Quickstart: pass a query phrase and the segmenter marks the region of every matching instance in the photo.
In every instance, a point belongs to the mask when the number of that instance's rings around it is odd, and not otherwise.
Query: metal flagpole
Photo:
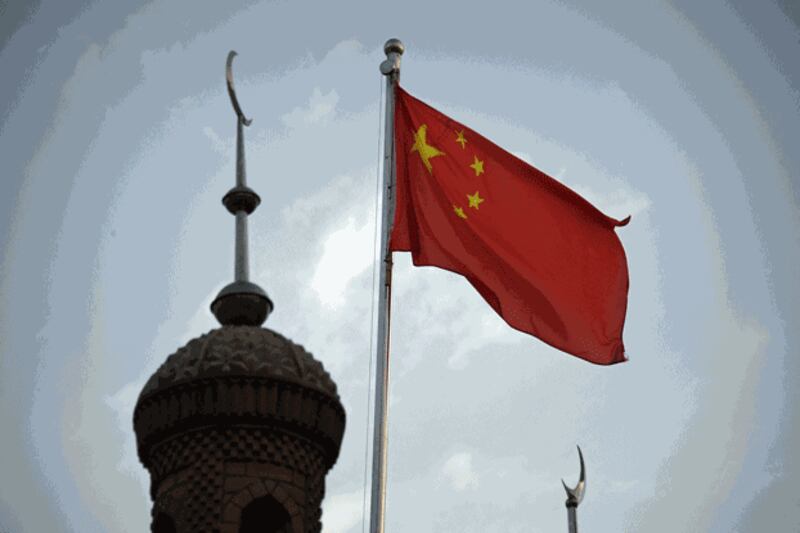
[[[380,71],[386,78],[385,132],[383,166],[383,201],[381,235],[381,255],[383,264],[380,270],[377,337],[375,400],[370,518],[370,533],[384,533],[384,528],[387,450],[388,379],[390,331],[389,325],[390,317],[392,259],[389,249],[389,237],[394,216],[394,183],[395,165],[394,142],[394,89],[399,79],[400,59],[405,47],[399,39],[389,39],[384,46],[387,59],[380,64]]]
[[[562,478],[562,483],[567,493],[567,499],[565,503],[568,514],[568,521],[569,533],[577,533],[577,508],[584,496],[586,483],[585,468],[583,456],[579,445],[578,450],[581,469],[579,481],[575,488],[569,488]]]

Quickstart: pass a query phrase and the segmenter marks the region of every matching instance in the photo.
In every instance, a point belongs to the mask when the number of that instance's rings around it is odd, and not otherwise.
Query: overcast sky
[[[797,494],[799,419],[800,177],[800,11],[792,1],[488,2],[215,2],[84,3],[44,0],[0,4],[0,527],[4,533],[147,531],[149,519],[148,475],[136,458],[131,413],[142,384],[171,352],[217,325],[207,307],[218,290],[233,278],[233,220],[219,200],[234,183],[235,119],[224,86],[224,62],[229,49],[239,51],[234,70],[240,103],[254,124],[245,131],[249,182],[264,200],[251,219],[251,274],[277,305],[266,324],[308,348],[336,379],[349,418],[340,458],[328,477],[323,519],[325,533],[354,533],[362,531],[376,195],[379,157],[383,43],[392,36],[405,41],[401,83],[408,91],[569,185],[615,219],[632,215],[631,224],[617,230],[627,252],[631,285],[624,338],[630,362],[602,368],[566,355],[506,326],[463,278],[434,268],[412,268],[408,254],[395,254],[387,528],[388,532],[565,532],[563,477],[572,485],[579,474],[575,444],[584,448],[589,486],[578,516],[583,532],[800,531],[800,499]]]

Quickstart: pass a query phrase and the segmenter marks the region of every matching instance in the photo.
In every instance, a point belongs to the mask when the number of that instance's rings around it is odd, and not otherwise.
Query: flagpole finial
[[[238,100],[233,83],[232,64],[237,52],[229,51],[226,63],[226,81],[228,93],[237,118],[236,169],[236,185],[223,196],[222,202],[226,208],[236,219],[234,281],[223,288],[211,304],[211,310],[221,325],[242,325],[261,326],[273,308],[273,304],[261,287],[249,281],[248,237],[247,218],[258,206],[261,200],[258,194],[247,186],[244,147],[244,136],[243,127],[251,124],[252,120],[245,117]]]
[[[404,52],[405,48],[404,44],[398,38],[393,38],[388,40],[387,40],[384,46],[384,51],[387,57],[385,61],[381,63],[380,68],[381,73],[388,76],[399,71],[400,65],[400,58]]]
[[[387,56],[392,52],[402,55],[405,49],[404,44],[398,38],[392,38],[387,40],[384,46],[384,50]]]

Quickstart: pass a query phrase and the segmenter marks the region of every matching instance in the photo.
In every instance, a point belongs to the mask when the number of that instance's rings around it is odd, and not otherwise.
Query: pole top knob
[[[385,42],[384,48],[387,58],[379,65],[380,72],[386,76],[394,76],[395,82],[399,73],[400,65],[400,59],[405,49],[403,44],[399,39],[393,38]]]
[[[392,38],[387,40],[384,46],[384,51],[387,56],[392,53],[395,53],[401,55],[404,53],[405,47],[403,42],[396,38]]]

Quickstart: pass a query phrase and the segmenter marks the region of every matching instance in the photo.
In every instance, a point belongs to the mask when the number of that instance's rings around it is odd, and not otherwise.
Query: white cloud
[[[591,203],[601,211],[607,215],[612,217],[621,219],[630,216],[632,217],[643,212],[649,208],[651,204],[649,197],[643,193],[631,191],[623,188],[619,188],[615,190],[606,192],[601,192],[587,186],[570,184],[569,187]]]
[[[513,151],[513,150],[509,152],[516,157],[524,161],[529,164],[533,165],[531,158],[531,157],[527,152],[517,151]]]
[[[338,93],[333,89],[326,94],[322,94],[320,88],[316,87],[313,91],[306,107],[297,107],[282,116],[282,120],[288,127],[295,128],[328,121],[336,116],[336,106],[339,100]]]
[[[448,367],[454,370],[466,370],[474,356],[492,348],[517,343],[526,336],[509,327],[462,276],[438,268],[419,268],[412,265],[410,253],[397,253],[394,258],[393,287],[393,333],[393,351],[405,354],[397,360],[393,369],[397,378],[414,369],[430,348],[431,343],[443,343],[447,346],[446,359]]]
[[[479,482],[479,478],[472,465],[472,455],[468,452],[460,452],[451,456],[444,464],[442,468],[442,473],[447,477],[450,482],[452,487],[457,491],[463,491],[467,489],[474,489],[478,488]]]
[[[374,202],[369,193],[375,186],[370,180],[375,176],[373,170],[336,178],[312,195],[297,200],[283,210],[281,226],[271,234],[254,250],[268,250],[262,259],[259,251],[254,254],[254,263],[271,267],[255,275],[253,279],[264,280],[264,287],[276,303],[277,309],[267,326],[278,330],[299,342],[323,361],[325,366],[344,388],[345,380],[354,379],[366,384],[366,358],[369,354],[374,225]],[[273,255],[277,251],[287,258],[285,262],[276,263]],[[349,368],[358,360],[363,361],[363,367]]]
[[[63,407],[62,430],[62,447],[67,466],[80,498],[93,500],[91,512],[104,531],[120,531],[127,524],[140,529],[147,523],[147,473],[140,465],[136,454],[135,439],[129,438],[131,430],[131,416],[142,382],[131,382],[110,396],[105,383],[111,373],[111,362],[119,355],[112,349],[106,312],[108,308],[102,288],[96,287],[93,291],[90,307],[92,317],[85,347],[86,356],[81,365],[64,373],[64,383],[81,384],[77,391]],[[120,508],[119,501],[130,501],[130,507]]]
[[[462,370],[468,365],[470,355],[480,353],[490,346],[506,343],[515,343],[519,338],[519,334],[510,328],[501,317],[493,311],[487,311],[488,304],[481,301],[476,303],[475,308],[483,306],[483,310],[477,308],[475,313],[459,315],[459,320],[451,324],[452,331],[457,332],[459,341],[453,347],[453,351],[447,361],[450,368],[457,370]]]
[[[106,397],[105,402],[115,415],[117,426],[121,434],[128,434],[131,430],[131,416],[144,383],[139,380],[129,383],[122,387],[118,392],[113,395]],[[118,470],[126,473],[136,478],[145,478],[143,468],[138,459],[135,444],[135,439],[127,439],[123,446],[117,466]]]
[[[708,509],[717,509],[731,495],[742,472],[743,457],[748,453],[749,439],[755,425],[766,422],[767,416],[757,412],[754,398],[759,377],[766,359],[769,334],[759,323],[729,315],[720,318],[708,333],[710,341],[708,349],[713,355],[716,377],[708,378],[702,389],[689,399],[696,410],[681,431],[678,440],[671,445],[670,453],[660,466],[655,487],[658,497],[652,498],[630,516],[629,529],[640,531],[658,531],[662,524],[669,523],[670,530],[692,531],[710,531],[714,516]],[[673,511],[679,508],[684,512],[677,514]],[[676,486],[682,488],[678,491],[669,489]]]
[[[311,287],[323,304],[331,307],[338,308],[345,302],[344,295],[346,289],[351,280],[366,270],[372,262],[373,256],[372,252],[373,226],[369,221],[357,226],[355,217],[349,216],[344,226],[331,232],[324,240],[322,255],[318,262],[311,281]]]
[[[223,140],[211,126],[204,126],[202,132],[211,142],[211,144],[215,152],[225,155],[230,156],[233,148],[229,143]]]
[[[352,530],[356,525],[361,523],[363,514],[364,493],[361,489],[351,492],[331,495],[325,498],[322,506],[323,510],[322,520],[323,524],[322,533],[346,533]]]

